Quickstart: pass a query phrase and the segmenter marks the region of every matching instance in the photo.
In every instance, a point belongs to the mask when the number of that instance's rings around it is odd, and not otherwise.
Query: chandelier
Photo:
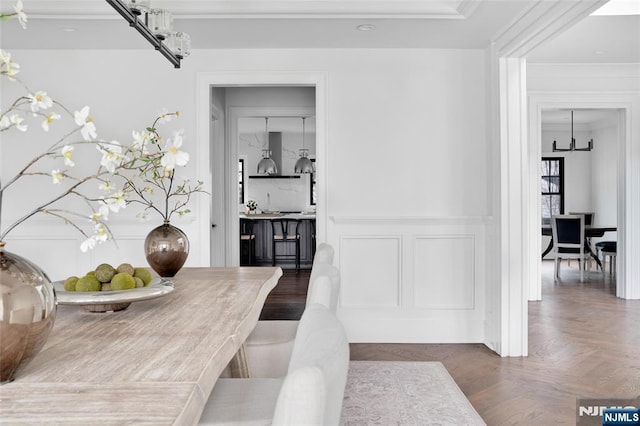
[[[172,27],[173,19],[170,11],[150,7],[150,0],[128,0],[124,2],[121,0],[106,0],[120,15],[159,51],[164,56],[173,64],[175,68],[180,68],[180,61],[189,55],[190,51],[190,37],[186,33],[174,31]]]
[[[572,109],[571,114],[571,139],[570,143],[569,148],[557,148],[557,143],[555,139],[553,142],[553,152],[579,151],[591,151],[593,148],[593,138],[588,141],[588,146],[583,148],[576,148],[576,142],[574,137],[574,133],[573,118],[574,112]]]

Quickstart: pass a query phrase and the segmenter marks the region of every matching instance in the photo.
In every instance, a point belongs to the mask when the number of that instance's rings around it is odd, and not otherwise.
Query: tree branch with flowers
[[[178,183],[174,167],[186,165],[189,159],[188,153],[180,151],[183,141],[183,131],[177,132],[162,145],[162,138],[156,129],[156,125],[178,116],[178,112],[162,112],[152,125],[141,132],[133,132],[133,141],[130,146],[123,146],[117,141],[98,140],[96,127],[88,105],[73,112],[42,90],[34,91],[17,77],[20,67],[8,52],[0,50],[0,77],[18,85],[23,91],[6,109],[0,109],[0,133],[11,132],[27,132],[33,120],[40,120],[40,127],[45,134],[65,117],[74,120],[71,129],[54,138],[53,142],[3,183],[0,178],[0,242],[4,239],[12,230],[37,214],[44,214],[58,219],[71,226],[85,237],[80,248],[84,252],[113,237],[107,223],[110,211],[116,213],[131,203],[139,203],[145,207],[140,217],[146,217],[149,211],[157,211],[167,222],[174,213],[181,216],[190,212],[187,205],[193,193],[204,192],[201,181],[192,186],[187,178]],[[49,177],[57,191],[45,191],[46,197],[6,226],[3,220],[3,201],[14,189],[17,183],[32,177]],[[87,175],[81,176],[74,173],[74,153],[81,149],[95,147],[101,155],[98,165]],[[12,12],[0,13],[0,21],[15,18],[26,29],[27,17],[23,9],[22,0],[18,0]],[[81,200],[82,211],[73,210],[60,205],[68,196]],[[60,163],[53,170],[47,171],[43,163],[46,158]],[[88,186],[91,182],[98,184],[101,194]],[[125,183],[118,187],[112,183],[119,178]],[[161,196],[162,205],[158,205],[157,196]]]
[[[100,145],[99,149],[103,154],[102,165],[111,170],[121,183],[119,187],[110,180],[104,180],[101,186],[108,199],[116,198],[125,204],[140,204],[144,210],[137,216],[142,220],[150,220],[150,213],[154,212],[160,215],[167,224],[175,213],[181,217],[191,213],[187,206],[193,194],[204,192],[202,180],[192,184],[188,178],[179,178],[176,174],[176,166],[185,167],[189,160],[189,154],[179,149],[183,146],[184,130],[173,132],[173,136],[164,141],[158,130],[158,125],[171,121],[175,117],[179,117],[179,111],[171,112],[163,111],[154,121],[152,125],[141,131],[132,131],[133,143],[125,151],[117,144]]]

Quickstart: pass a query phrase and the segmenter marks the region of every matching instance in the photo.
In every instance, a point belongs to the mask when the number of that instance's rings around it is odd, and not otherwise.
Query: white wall
[[[352,341],[482,342],[484,338],[487,217],[491,215],[488,199],[485,66],[484,51],[399,49],[391,50],[244,50],[194,51],[179,70],[174,70],[152,49],[141,51],[16,51],[13,58],[24,67],[21,77],[74,105],[90,104],[101,136],[127,140],[132,129],[146,125],[160,107],[181,109],[180,126],[185,128],[187,150],[197,158],[208,144],[196,138],[195,84],[197,72],[325,72],[327,76],[327,177],[328,242],[337,248],[336,262],[344,274],[340,313]],[[30,234],[31,227],[13,235],[14,239],[26,238],[20,248],[26,254],[40,252],[42,239],[53,239],[46,245],[47,265],[54,280],[62,277],[72,269],[102,262],[103,251],[82,258],[72,242],[63,246],[58,243],[59,226],[48,226]],[[114,220],[113,227],[123,252],[139,253],[147,228],[130,226],[128,212]],[[200,216],[184,227],[193,245],[187,266],[208,265],[208,235],[198,232],[209,218]],[[2,138],[2,176],[12,157],[27,146],[9,147]],[[205,197],[198,197],[193,211],[203,212],[201,204],[211,202]],[[209,170],[192,170],[199,177],[208,180]]]

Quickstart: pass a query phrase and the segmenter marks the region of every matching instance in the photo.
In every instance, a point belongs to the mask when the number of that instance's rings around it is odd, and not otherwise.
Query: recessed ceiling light
[[[73,32],[77,31],[77,29],[72,27],[61,27],[61,30],[64,32]]]
[[[362,24],[355,27],[360,31],[371,31],[375,29],[376,28],[375,25],[371,24]]]

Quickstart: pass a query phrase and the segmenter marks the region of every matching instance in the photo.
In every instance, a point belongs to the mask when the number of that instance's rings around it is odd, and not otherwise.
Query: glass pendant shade
[[[165,39],[164,43],[178,58],[183,59],[190,55],[191,43],[190,36],[183,32],[171,32]]]
[[[127,6],[134,15],[141,15],[149,10],[150,2],[149,0],[130,0],[126,2]]]
[[[308,149],[300,149],[300,157],[295,164],[294,168],[294,172],[298,174],[304,174],[313,173],[314,169],[312,161],[308,157]]]
[[[166,10],[162,9],[150,9],[148,13],[148,26],[151,31],[158,39],[163,40],[172,32],[172,16],[170,12]]]

